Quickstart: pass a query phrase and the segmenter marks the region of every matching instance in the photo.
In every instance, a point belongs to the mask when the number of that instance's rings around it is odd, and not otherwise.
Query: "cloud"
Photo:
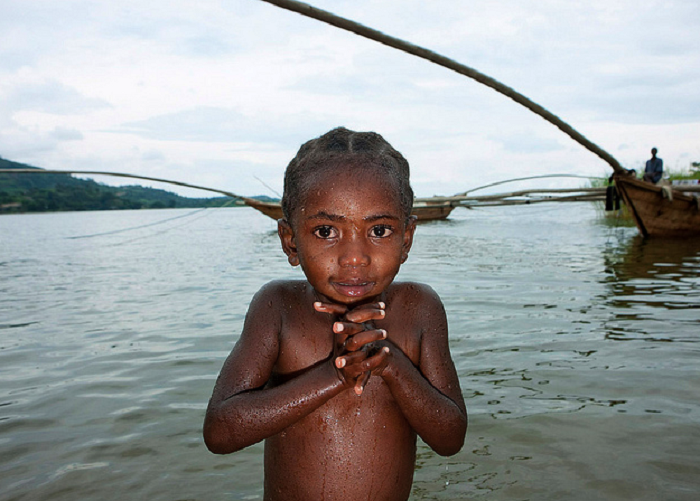
[[[504,150],[510,153],[523,153],[527,154],[549,152],[561,150],[565,148],[556,140],[537,136],[536,134],[520,132],[521,133],[509,133],[490,136],[489,139],[497,143],[501,144]]]
[[[162,151],[154,150],[150,150],[142,153],[141,156],[141,160],[148,162],[160,162],[165,161],[166,158]]]
[[[139,137],[161,141],[181,141],[243,143],[251,142],[266,144],[276,144],[290,142],[301,142],[309,137],[303,132],[315,127],[323,128],[318,118],[289,115],[282,115],[276,120],[248,116],[234,109],[203,106],[168,114],[160,115],[139,121],[125,123],[112,132],[135,134]]]
[[[41,159],[47,154],[55,151],[59,141],[50,134],[29,129],[20,128],[0,130],[0,154],[4,158],[31,163],[34,161],[41,163]],[[32,165],[41,166],[35,163]]]
[[[195,36],[187,38],[182,43],[183,53],[194,57],[200,56],[205,57],[216,57],[228,54],[231,52],[231,46],[225,41],[215,36],[209,35],[204,35],[202,36]]]
[[[141,137],[165,141],[173,141],[236,142],[245,141],[242,135],[249,128],[251,120],[239,112],[229,109],[203,106],[172,113],[156,116],[143,120],[123,124],[117,131],[135,134]]]
[[[66,127],[62,127],[58,126],[50,134],[50,136],[58,141],[76,141],[83,140],[84,138],[83,134],[78,130]]]
[[[687,93],[685,99],[679,99],[676,93],[681,94],[682,90],[677,91],[670,87],[668,94],[660,94],[647,88],[630,86],[626,88],[601,94],[585,96],[579,102],[579,106],[584,103],[596,119],[614,121],[621,123],[654,125],[659,124],[697,123],[700,118],[700,96]]]
[[[75,129],[60,126],[48,131],[43,131],[33,128],[16,126],[0,130],[0,153],[3,157],[11,159],[23,159],[29,162],[36,161],[40,162],[45,155],[58,151],[60,143],[85,140],[83,134]]]
[[[72,115],[100,109],[109,108],[110,104],[105,100],[98,98],[88,98],[73,88],[53,79],[45,79],[41,81],[22,81],[15,83],[3,92],[8,108],[12,111],[35,111],[60,115]]]

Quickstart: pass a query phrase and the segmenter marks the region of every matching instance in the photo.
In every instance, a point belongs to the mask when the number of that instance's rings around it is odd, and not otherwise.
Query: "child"
[[[307,280],[271,282],[253,297],[239,341],[223,366],[208,407],[204,427],[205,444],[213,453],[228,454],[265,439],[265,500],[406,500],[410,494],[416,455],[416,434],[440,455],[453,455],[463,447],[467,424],[467,414],[449,349],[446,315],[438,295],[425,284],[393,282],[401,264],[407,259],[415,229],[415,218],[410,216],[413,198],[407,161],[377,133],[356,133],[340,127],[303,145],[286,170],[282,203],[285,217],[277,224],[282,246],[291,266],[301,266]]]

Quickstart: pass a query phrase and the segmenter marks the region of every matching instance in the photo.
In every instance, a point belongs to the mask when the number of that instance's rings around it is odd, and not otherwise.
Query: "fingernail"
[[[346,361],[344,358],[340,357],[339,356],[336,360],[335,364],[337,368],[342,368],[346,365]]]
[[[320,302],[314,302],[314,307],[316,308],[321,307],[322,303]]]
[[[384,302],[380,302],[378,303],[379,307],[379,308],[383,309],[385,308],[385,304]]]
[[[357,387],[357,385],[354,389],[354,393],[355,392],[357,396],[360,396],[363,392],[363,388],[361,387]]]
[[[380,309],[380,312],[381,316],[385,316],[386,315],[386,311],[382,309],[381,311]]]
[[[337,321],[334,325],[335,331],[338,332],[338,333],[343,331],[344,330],[344,326],[342,323],[338,322]]]
[[[380,329],[382,333],[382,338],[385,339],[386,339],[387,335],[387,331],[383,329]]]
[[[383,349],[382,349],[384,353],[389,353],[390,351],[389,347],[383,347]]]

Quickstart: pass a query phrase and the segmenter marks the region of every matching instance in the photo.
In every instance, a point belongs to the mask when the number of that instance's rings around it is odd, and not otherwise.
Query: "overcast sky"
[[[114,171],[166,178],[229,190],[243,195],[272,194],[262,183],[281,193],[284,168],[303,142],[341,124],[355,130],[374,130],[385,136],[410,162],[416,195],[450,194],[495,181],[548,173],[608,175],[607,165],[546,122],[498,93],[449,70],[258,0],[186,1],[3,0],[0,4],[0,157],[45,168]],[[644,1],[478,0],[313,0],[311,4],[439,52],[507,84],[558,115],[630,168],[642,168],[652,146],[657,146],[667,168],[679,170],[700,159],[700,5],[697,0]],[[125,180],[98,178],[103,182],[122,185]]]

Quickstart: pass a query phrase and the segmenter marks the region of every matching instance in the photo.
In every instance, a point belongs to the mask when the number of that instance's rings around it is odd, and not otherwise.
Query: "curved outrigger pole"
[[[100,175],[116,177],[129,178],[159,182],[190,188],[217,193],[236,199],[243,200],[246,204],[259,202],[254,199],[235,194],[229,191],[213,188],[206,187],[178,181],[134,174],[126,173],[103,171],[77,170],[65,170],[45,169],[31,168],[23,169],[0,169],[0,174],[13,174],[22,173],[45,174],[66,174],[89,175]]]
[[[301,2],[290,0],[261,0],[277,6],[329,24],[429,61],[475,80],[480,83],[487,86],[508,97],[554,125],[574,140],[609,164],[616,173],[623,173],[626,171],[613,156],[594,143],[589,140],[560,118],[520,93],[496,80],[474,69],[427,49],[385,34],[379,31]]]

